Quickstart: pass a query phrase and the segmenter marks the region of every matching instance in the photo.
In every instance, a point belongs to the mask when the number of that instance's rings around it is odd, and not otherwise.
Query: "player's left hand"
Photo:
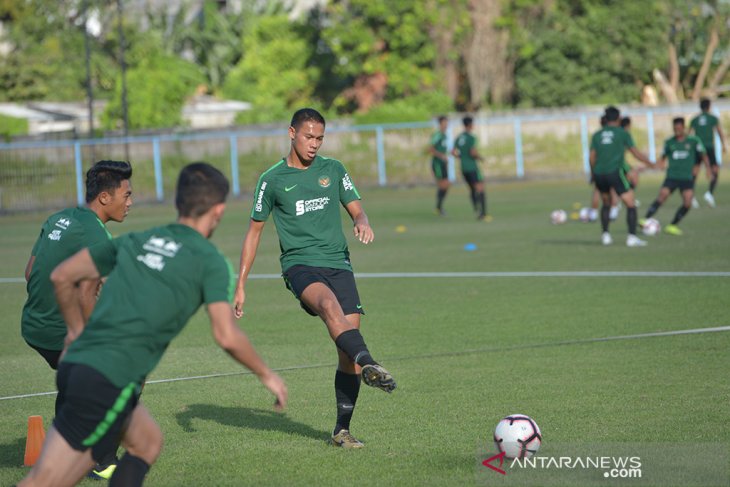
[[[374,233],[372,229],[369,224],[365,223],[355,223],[353,230],[354,235],[358,240],[364,244],[368,244],[374,240]]]

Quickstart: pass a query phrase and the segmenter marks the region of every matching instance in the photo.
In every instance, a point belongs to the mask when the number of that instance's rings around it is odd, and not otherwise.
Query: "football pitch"
[[[588,205],[591,190],[581,181],[519,182],[486,185],[493,222],[478,223],[468,205],[466,187],[457,183],[446,198],[447,218],[433,215],[434,188],[362,189],[363,202],[376,235],[374,244],[362,246],[347,232],[363,308],[362,332],[375,359],[391,371],[399,386],[391,395],[362,385],[351,430],[367,446],[361,451],[345,451],[326,444],[335,419],[334,376],[337,354],[322,322],[305,314],[279,278],[278,245],[272,221],[267,224],[247,291],[245,314],[240,323],[264,358],[287,382],[291,402],[283,415],[273,411],[270,393],[214,344],[205,313],[201,310],[172,344],[145,388],[142,399],[162,428],[166,440],[162,454],[147,476],[146,486],[420,485],[509,485],[513,476],[493,474],[480,462],[496,452],[490,440],[496,423],[506,414],[529,414],[541,426],[544,442],[540,453],[560,455],[558,445],[600,444],[682,449],[691,460],[693,444],[724,452],[706,480],[695,478],[689,485],[727,485],[730,441],[730,186],[721,180],[717,193],[718,207],[693,209],[681,224],[685,236],[656,235],[645,248],[626,248],[625,209],[612,225],[613,246],[601,246],[599,223],[549,224],[550,211]],[[28,471],[22,466],[28,415],[42,415],[47,429],[54,413],[54,373],[20,338],[19,321],[25,294],[23,268],[46,213],[0,216],[0,485],[13,485]],[[250,209],[250,198],[232,202],[213,240],[236,267]],[[108,226],[114,235],[174,220],[172,205],[133,206],[126,223]],[[673,485],[650,477],[609,482],[600,476],[577,479],[565,471],[561,485]],[[638,191],[640,217],[658,192],[660,178],[647,177]],[[680,203],[674,194],[655,216],[667,225]],[[698,184],[699,200],[707,185],[703,177]],[[81,485],[100,485],[87,479]]]

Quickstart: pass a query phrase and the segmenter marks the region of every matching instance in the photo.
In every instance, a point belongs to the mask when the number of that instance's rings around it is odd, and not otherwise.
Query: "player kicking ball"
[[[363,448],[363,443],[350,434],[350,423],[359,393],[361,377],[366,385],[391,392],[396,386],[391,374],[373,359],[359,330],[361,316],[364,312],[360,302],[341,221],[340,205],[344,206],[352,220],[354,236],[364,245],[373,242],[374,234],[360,200],[360,195],[341,162],[317,155],[325,135],[325,120],[317,110],[306,108],[294,112],[289,129],[290,152],[260,176],[254,195],[254,203],[242,249],[238,281],[234,301],[236,316],[242,317],[245,298],[245,285],[256,255],[265,222],[273,214],[282,253],[280,259],[285,285],[295,296],[308,314],[321,318],[337,348],[338,364],[334,380],[337,415],[331,441],[336,446],[347,448]]]
[[[677,226],[690,210],[694,196],[694,184],[699,167],[694,162],[699,158],[703,161],[707,170],[708,178],[712,178],[712,172],[707,154],[701,141],[698,137],[685,134],[685,118],[679,117],[673,120],[673,126],[674,136],[666,140],[663,153],[660,162],[660,168],[664,168],[668,161],[666,177],[663,183],[657,198],[649,208],[644,219],[640,222],[643,226],[647,219],[652,217],[671,194],[677,189],[681,190],[682,204],[677,211],[671,223],[664,228],[665,233],[678,236],[683,234],[682,230]]]

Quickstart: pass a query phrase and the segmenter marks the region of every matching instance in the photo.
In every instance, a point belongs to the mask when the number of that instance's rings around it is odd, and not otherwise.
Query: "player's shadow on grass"
[[[201,419],[213,421],[223,425],[244,428],[272,431],[281,431],[319,440],[326,440],[330,436],[325,432],[314,429],[307,425],[293,421],[283,414],[268,410],[239,407],[227,407],[208,404],[196,404],[187,406],[186,410],[176,414],[176,420],[186,433],[196,431],[192,424],[192,419]]]
[[[0,444],[0,467],[18,467],[22,466],[24,462],[25,442],[25,438],[18,438],[13,442],[5,444]]]

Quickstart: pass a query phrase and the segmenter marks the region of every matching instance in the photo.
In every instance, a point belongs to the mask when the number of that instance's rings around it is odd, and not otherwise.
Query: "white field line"
[[[509,351],[523,349],[554,347],[612,341],[684,335],[723,332],[730,332],[730,326],[721,326],[719,327],[712,327],[644,333],[639,334],[589,338],[551,342],[500,347],[492,347],[458,351],[454,352],[444,352],[420,355],[397,357],[389,357],[388,361],[408,360],[484,353]],[[153,380],[147,381],[147,385],[182,381],[207,379],[241,375],[251,375],[249,371],[234,372]],[[294,370],[299,370],[332,367],[332,363],[322,364],[299,365],[272,369],[278,372]],[[22,399],[56,394],[56,391],[0,397],[0,401],[5,400]]]
[[[585,278],[608,277],[656,277],[660,278],[675,277],[730,277],[730,271],[726,272],[720,271],[715,272],[695,271],[680,272],[668,271],[541,271],[535,272],[525,271],[523,272],[439,272],[385,273],[356,273],[355,277],[359,279],[376,278],[489,278],[522,277],[526,278],[539,277],[572,277]],[[281,274],[251,274],[248,279],[281,279]],[[25,278],[0,278],[0,284],[25,283]]]

